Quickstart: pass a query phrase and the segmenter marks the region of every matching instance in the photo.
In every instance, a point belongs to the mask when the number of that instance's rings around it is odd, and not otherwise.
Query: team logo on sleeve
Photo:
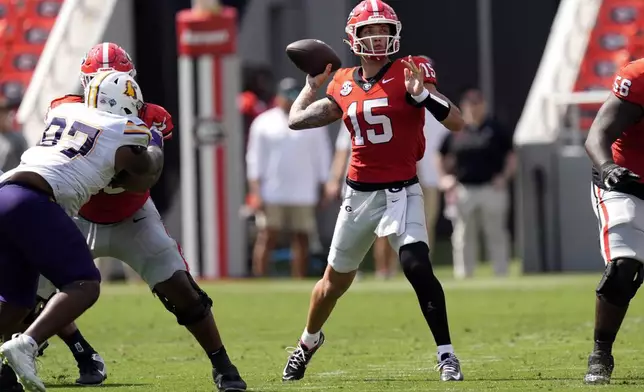
[[[134,99],[138,99],[136,90],[130,80],[129,79],[126,83],[126,89],[124,93],[126,95]]]
[[[353,89],[352,84],[350,81],[345,81],[342,86],[340,91],[340,95],[345,96],[349,95]]]

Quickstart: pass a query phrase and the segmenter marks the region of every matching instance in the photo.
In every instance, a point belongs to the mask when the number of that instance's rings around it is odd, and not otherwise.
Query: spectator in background
[[[331,173],[325,187],[325,197],[328,201],[340,199],[340,195],[344,195],[346,188],[345,180],[348,163],[351,153],[351,135],[343,121],[336,140],[336,141]],[[397,265],[397,258],[386,237],[378,237],[373,244],[372,253],[375,267],[376,277],[387,280],[395,274]]]
[[[291,273],[293,277],[301,278],[306,276],[308,264],[308,250],[309,236],[316,228],[315,208],[319,201],[321,187],[327,180],[330,163],[331,149],[327,127],[302,131],[292,131],[288,125],[288,114],[292,104],[299,94],[301,87],[293,78],[286,78],[280,82],[276,99],[276,107],[261,114],[254,120],[250,128],[249,142],[246,160],[247,166],[247,177],[256,215],[257,226],[259,230],[253,254],[253,275],[257,277],[266,276],[271,252],[274,248],[280,232],[288,230],[292,236],[292,258]]]
[[[28,147],[27,143],[22,133],[15,127],[14,118],[15,113],[19,106],[19,101],[0,98],[0,171],[7,171],[19,165],[21,156]]]
[[[454,226],[452,238],[454,273],[457,278],[472,277],[479,253],[478,248],[479,228],[483,231],[488,259],[492,262],[495,275],[506,275],[508,271],[510,248],[507,221],[509,206],[508,182],[512,179],[516,166],[516,158],[513,150],[512,135],[489,115],[482,92],[475,88],[466,89],[459,104],[466,126],[461,132],[447,134],[441,146],[438,169],[441,176],[440,185],[445,194],[447,209],[446,213],[452,221]]]
[[[268,67],[252,66],[244,68],[243,77],[243,91],[238,98],[238,105],[244,121],[244,129],[247,137],[250,125],[257,116],[265,111],[272,106],[273,92],[273,76],[271,71]]]

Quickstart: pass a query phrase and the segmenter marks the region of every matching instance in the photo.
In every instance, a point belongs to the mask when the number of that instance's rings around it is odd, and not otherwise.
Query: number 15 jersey
[[[425,119],[425,108],[414,106],[405,86],[404,63],[399,59],[386,64],[378,74],[368,80],[361,77],[361,67],[339,69],[335,74],[327,89],[327,97],[335,102],[343,112],[343,120],[352,138],[352,150],[347,177],[350,183],[367,184],[382,184],[384,186],[412,180],[416,181],[416,163],[423,157],[425,149],[425,141],[423,130]],[[436,83],[435,73],[427,61],[420,57],[414,57],[413,61],[417,64],[423,73],[425,83]]]
[[[87,202],[92,195],[98,192],[109,184],[115,175],[115,157],[117,149],[125,145],[147,147],[151,138],[150,131],[141,119],[115,115],[87,107],[83,104],[70,103],[59,106],[49,111],[46,121],[47,126],[38,145],[27,150],[22,156],[20,165],[0,177],[0,183],[16,172],[35,172],[44,178],[52,188],[56,201],[70,215],[76,215],[81,206]]]

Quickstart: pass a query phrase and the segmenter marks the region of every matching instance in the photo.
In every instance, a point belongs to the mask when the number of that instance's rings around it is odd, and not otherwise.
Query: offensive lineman
[[[149,286],[167,309],[176,316],[177,322],[187,328],[205,351],[213,367],[212,374],[217,388],[222,391],[246,391],[246,384],[229,358],[223,344],[211,310],[212,300],[197,284],[187,270],[187,264],[178,245],[168,234],[149,194],[149,188],[143,189],[138,194],[113,186],[106,188],[91,198],[89,202],[81,208],[76,223],[82,233],[86,236],[94,257],[110,256],[123,261],[133,268]],[[114,43],[101,43],[90,49],[81,66],[81,85],[86,86],[98,72],[105,69],[114,69],[135,76],[136,71],[128,53]],[[106,377],[103,361],[82,336],[73,323],[63,329],[59,336],[66,342],[77,360],[82,374],[77,383],[85,385],[97,385],[102,383]],[[165,139],[171,138],[173,127],[170,114],[163,107],[145,103],[139,115],[148,124],[162,131]],[[64,102],[80,102],[83,97],[68,95],[52,102],[52,108]],[[39,290],[39,295],[46,299],[51,294]],[[91,353],[90,362],[81,358],[88,358],[82,353]],[[75,342],[79,342],[83,350],[79,353]]]
[[[423,125],[426,108],[449,129],[455,131],[461,129],[463,121],[458,110],[436,91],[434,70],[424,59],[410,57],[405,60],[391,60],[387,57],[399,51],[401,25],[393,9],[381,0],[365,0],[356,6],[349,16],[346,29],[351,50],[360,57],[362,67],[339,69],[327,89],[327,97],[315,101],[316,92],[330,75],[330,63],[324,73],[314,77],[307,76],[307,83],[292,107],[288,122],[292,129],[306,129],[325,125],[342,118],[352,136],[352,154],[346,182],[348,187],[336,224],[325,274],[313,289],[306,327],[296,347],[291,354],[283,371],[283,380],[297,380],[303,378],[307,366],[313,355],[324,344],[325,337],[321,330],[338,300],[351,285],[360,263],[376,237],[388,237],[392,246],[398,253],[404,274],[416,292],[422,312],[438,346],[438,367],[443,381],[459,381],[463,379],[459,362],[452,349],[443,290],[431,267],[424,215],[422,191],[416,175],[416,165],[424,153]]]
[[[28,391],[45,391],[45,386],[36,374],[35,359],[39,346],[95,303],[100,293],[100,276],[84,238],[71,218],[91,196],[109,184],[118,175],[125,173],[149,187],[157,181],[163,166],[163,158],[159,147],[149,146],[151,138],[161,139],[161,135],[155,131],[154,137],[146,125],[136,117],[143,103],[140,88],[128,74],[110,71],[98,75],[85,91],[86,104],[65,104],[51,111],[41,141],[22,155],[20,165],[0,177],[0,333],[6,335],[14,331],[35,305],[39,274],[43,273],[60,291],[51,298],[48,305],[23,334],[17,334],[0,347],[0,358],[17,373],[20,384]],[[34,247],[33,238],[38,238],[38,245]]]
[[[614,79],[613,93],[602,105],[592,125],[585,143],[586,150],[593,163],[592,200],[595,213],[600,225],[600,246],[606,266],[605,272],[596,289],[596,300],[594,338],[594,348],[588,359],[588,369],[584,381],[589,384],[609,384],[614,365],[612,347],[630,303],[644,280],[644,183],[640,180],[644,172],[644,161],[641,156],[644,144],[644,69],[644,58],[623,66]]]

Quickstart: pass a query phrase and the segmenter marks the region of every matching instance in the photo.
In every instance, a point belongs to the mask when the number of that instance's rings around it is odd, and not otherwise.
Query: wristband
[[[419,104],[416,106],[423,106],[440,122],[447,118],[451,110],[451,106],[448,102],[441,98],[431,93],[425,88],[421,94],[417,96],[410,96]]]
[[[430,93],[428,89],[426,88],[424,88],[422,93],[420,95],[416,96],[411,95],[413,96],[412,97],[416,102],[421,103],[426,99],[429,97]]]

